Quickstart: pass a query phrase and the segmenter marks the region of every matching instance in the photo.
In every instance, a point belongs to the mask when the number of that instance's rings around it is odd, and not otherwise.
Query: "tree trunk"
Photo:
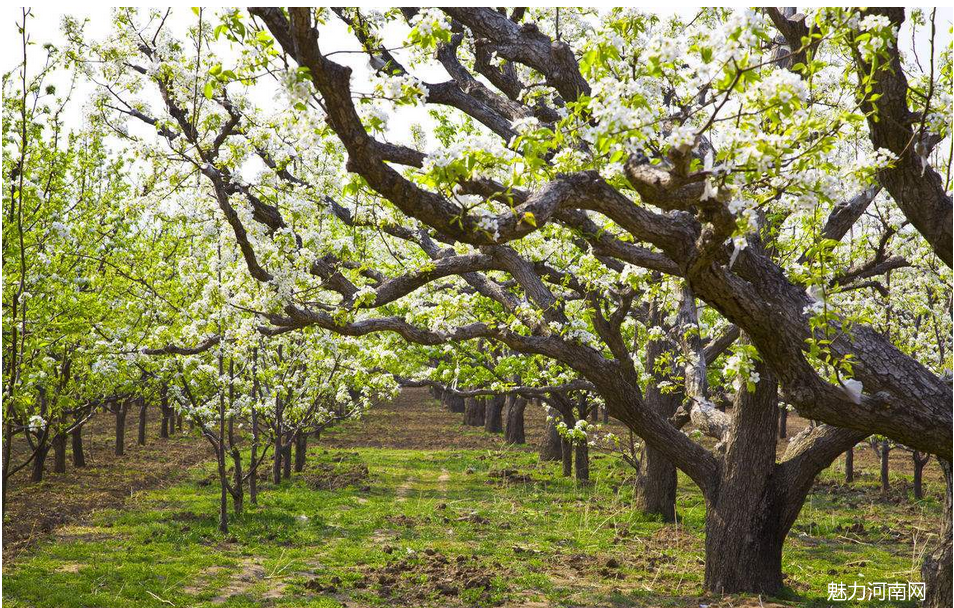
[[[52,439],[52,446],[54,453],[54,462],[53,473],[66,473],[66,456],[67,452],[66,437],[65,433],[59,433]]]
[[[79,468],[85,467],[86,463],[83,446],[82,430],[83,426],[79,426],[71,431],[72,455],[73,466]]]
[[[523,444],[526,442],[525,433],[524,414],[527,403],[526,399],[516,395],[512,395],[508,400],[509,404],[506,410],[506,423],[504,436],[506,444]]]
[[[470,397],[465,400],[464,424],[470,426],[483,426],[485,419],[485,402],[482,398]]]
[[[588,445],[586,439],[575,443],[575,457],[576,465],[575,469],[576,475],[576,481],[581,485],[587,485],[590,483],[589,470]]]
[[[845,482],[848,484],[852,483],[854,479],[853,456],[853,447],[845,452]]]
[[[883,440],[879,451],[880,459],[880,474],[881,490],[883,495],[887,496],[890,492],[889,467],[889,456],[891,449],[888,439]]]
[[[250,449],[249,497],[250,503],[256,505],[257,501],[258,452],[259,432],[259,423],[256,409],[253,406],[251,415],[252,419],[252,441]]]
[[[781,440],[787,438],[787,424],[788,410],[786,406],[782,406],[780,409],[779,421],[778,430],[778,436]]]
[[[223,533],[228,533],[228,482],[225,461],[224,446],[221,445],[216,448],[217,452],[217,463],[220,487],[219,524],[219,531]]]
[[[146,445],[147,410],[147,403],[144,397],[138,397],[139,406],[138,435],[137,440],[138,445],[142,446]]]
[[[551,408],[547,407],[546,409],[548,416],[542,444],[540,448],[539,455],[541,461],[556,461],[561,460],[562,454],[562,440],[556,426],[556,417],[557,413]]]
[[[781,557],[783,543],[799,509],[795,509],[793,515],[782,497],[788,488],[775,476],[776,442],[779,411],[775,378],[764,364],[756,366],[760,377],[754,392],[750,393],[743,387],[735,402],[735,420],[729,432],[720,482],[706,495],[705,576],[704,586],[707,591],[720,594],[749,592],[774,595],[782,589]]]
[[[164,439],[168,438],[172,429],[171,409],[169,405],[168,396],[168,387],[164,382],[160,388],[160,404],[161,416],[160,437]]]
[[[283,476],[284,479],[290,479],[292,468],[292,437],[288,436],[283,448],[282,460]]]
[[[465,400],[463,397],[454,394],[449,391],[445,391],[445,398],[449,411],[453,413],[465,413]]]
[[[236,515],[241,515],[244,507],[244,487],[242,461],[240,450],[235,446],[231,451],[231,455],[233,462],[233,477],[234,479],[232,492],[233,504],[233,508]]]
[[[485,431],[493,433],[499,433],[503,431],[502,418],[502,414],[505,401],[505,397],[501,395],[496,395],[486,400],[484,425]]]
[[[571,477],[573,472],[573,447],[570,441],[561,437],[561,449],[562,471],[562,475],[565,477]]]
[[[49,446],[44,439],[37,447],[32,466],[31,481],[36,482],[40,482],[43,480],[44,466],[47,455],[49,450]]]
[[[921,570],[922,579],[926,585],[926,593],[923,605],[926,608],[949,608],[954,600],[952,592],[952,568],[954,564],[952,560],[952,535],[954,531],[952,527],[952,473],[951,462],[938,457],[938,462],[942,470],[945,482],[944,521],[939,544],[932,553],[925,557]]]
[[[303,471],[306,462],[307,450],[307,434],[300,431],[295,440],[295,462],[294,469],[297,474]]]
[[[273,465],[272,470],[273,483],[278,484],[281,482],[282,470],[282,458],[283,454],[282,443],[282,434],[277,432],[276,433],[274,443]]]
[[[124,456],[124,439],[126,415],[127,413],[124,405],[119,405],[116,411],[115,430],[115,456]]]
[[[181,413],[178,413],[175,415],[177,424],[176,423],[177,431],[181,433],[183,429],[183,417]]]
[[[930,454],[923,454],[915,450],[912,454],[914,468],[913,481],[913,487],[914,497],[917,501],[923,499],[923,471],[930,458]]]
[[[636,507],[644,513],[658,516],[665,522],[674,522],[676,518],[676,507],[677,473],[675,466],[658,451],[647,445],[644,448],[636,483]]]
[[[636,505],[639,510],[646,514],[660,517],[665,522],[674,522],[676,518],[676,506],[677,474],[676,467],[659,451],[645,444],[636,481]],[[659,383],[666,381],[674,381],[674,372],[675,350],[668,341],[653,340],[646,345],[645,366],[652,376],[652,380],[647,383],[645,394],[645,406],[666,419],[671,418],[680,405],[680,396],[675,393],[663,393],[659,388]],[[662,321],[661,317],[657,317],[653,320]],[[654,309],[653,314],[658,315]]]

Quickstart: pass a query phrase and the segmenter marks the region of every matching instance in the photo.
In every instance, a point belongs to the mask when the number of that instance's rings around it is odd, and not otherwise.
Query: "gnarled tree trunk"
[[[484,399],[476,397],[467,397],[465,401],[464,424],[470,426],[483,426],[485,419],[485,403]]]
[[[506,409],[506,420],[504,436],[506,444],[523,444],[526,442],[524,416],[527,400],[517,395],[511,395],[508,399],[508,406]]]
[[[505,400],[504,395],[495,395],[486,400],[485,413],[484,417],[485,419],[484,425],[485,431],[493,433],[499,433],[503,431],[502,416]]]

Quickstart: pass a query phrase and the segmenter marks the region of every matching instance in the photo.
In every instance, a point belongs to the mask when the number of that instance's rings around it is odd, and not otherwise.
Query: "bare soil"
[[[10,564],[22,550],[59,527],[80,521],[94,511],[121,506],[131,496],[137,492],[169,485],[179,480],[188,468],[211,457],[211,450],[205,441],[186,432],[173,434],[168,440],[159,438],[159,412],[153,409],[149,414],[145,447],[137,445],[138,427],[138,412],[131,411],[126,420],[125,441],[125,456],[115,456],[115,418],[110,414],[99,414],[85,425],[83,432],[86,467],[78,469],[72,465],[72,454],[68,441],[66,474],[52,474],[53,460],[52,450],[47,458],[44,481],[39,483],[30,482],[30,465],[14,475],[8,488],[7,505],[3,525],[3,561]],[[13,446],[12,463],[22,462],[29,453],[22,438],[17,438]]]

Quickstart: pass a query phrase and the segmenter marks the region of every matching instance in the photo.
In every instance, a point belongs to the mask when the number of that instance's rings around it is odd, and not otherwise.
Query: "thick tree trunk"
[[[62,433],[58,433],[52,440],[52,446],[54,453],[54,462],[53,473],[66,473],[67,448],[66,441],[66,434]]]
[[[849,450],[845,452],[845,482],[849,484],[854,482],[854,471],[853,462],[854,448],[850,448]]]
[[[776,475],[776,441],[779,411],[775,378],[765,365],[759,365],[757,371],[761,375],[754,392],[750,393],[743,388],[735,402],[735,420],[729,432],[720,480],[706,497],[705,590],[718,594],[746,592],[775,595],[783,586],[781,564],[783,543],[811,484],[805,484],[801,499],[786,497],[799,489],[790,487]]]
[[[576,465],[575,470],[577,482],[582,485],[587,485],[590,483],[589,468],[589,455],[587,442],[584,440],[575,443],[575,457]]]
[[[788,410],[786,406],[782,406],[780,409],[778,431],[778,436],[781,440],[787,438],[787,424]]]
[[[468,397],[465,401],[464,424],[470,426],[483,426],[485,419],[485,403],[484,399],[475,397]]]
[[[147,403],[144,397],[139,397],[139,410],[138,431],[138,435],[137,439],[138,445],[142,446],[146,444],[147,413]]]
[[[485,413],[485,420],[484,425],[485,431],[493,433],[499,433],[503,431],[502,418],[502,414],[505,401],[505,397],[501,395],[496,395],[486,400]]]
[[[556,426],[556,416],[558,415],[552,408],[546,407],[548,416],[539,455],[541,461],[556,461],[561,460],[562,454],[562,440]]]
[[[79,468],[85,467],[86,465],[83,443],[82,430],[82,426],[79,426],[71,431],[72,456],[73,466]]]
[[[455,413],[465,413],[465,399],[446,390],[445,395],[445,401],[450,412]]]
[[[636,483],[636,507],[644,513],[658,516],[665,522],[674,522],[676,518],[677,471],[673,464],[659,452],[649,446],[645,446],[640,464],[640,470]]]
[[[927,608],[948,608],[954,604],[954,593],[952,593],[952,568],[954,564],[952,560],[952,536],[954,532],[952,525],[952,473],[951,462],[938,457],[938,462],[943,472],[945,483],[944,520],[939,543],[933,552],[925,557],[921,570],[922,579],[926,585],[926,594],[923,606]]]
[[[307,452],[307,434],[301,431],[297,436],[295,442],[295,463],[294,468],[295,472],[299,473],[303,471],[306,462]]]
[[[506,421],[504,437],[507,444],[523,444],[526,442],[524,416],[527,400],[522,397],[513,394],[508,400],[509,405],[506,409]]]

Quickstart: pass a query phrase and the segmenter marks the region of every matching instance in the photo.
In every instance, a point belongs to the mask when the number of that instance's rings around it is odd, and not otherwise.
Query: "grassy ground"
[[[258,505],[233,522],[227,537],[216,531],[217,489],[208,466],[192,470],[187,480],[173,487],[136,494],[122,509],[96,512],[84,524],[62,528],[3,572],[3,596],[9,606],[89,607],[136,606],[491,606],[770,606],[768,599],[737,597],[701,599],[703,509],[699,492],[684,478],[680,479],[678,527],[647,520],[632,510],[629,471],[608,455],[593,458],[594,487],[582,489],[560,476],[556,463],[540,463],[533,451],[507,449],[494,442],[487,448],[402,449],[353,447],[366,425],[342,429],[313,450],[306,472],[276,487],[266,484]],[[786,544],[787,596],[772,601],[787,605],[827,605],[827,582],[917,581],[921,554],[939,527],[938,486],[929,484],[929,498],[917,503],[901,495],[881,500],[870,472],[850,488],[837,484],[837,470],[822,477]],[[459,433],[456,416],[427,409],[430,432]]]

